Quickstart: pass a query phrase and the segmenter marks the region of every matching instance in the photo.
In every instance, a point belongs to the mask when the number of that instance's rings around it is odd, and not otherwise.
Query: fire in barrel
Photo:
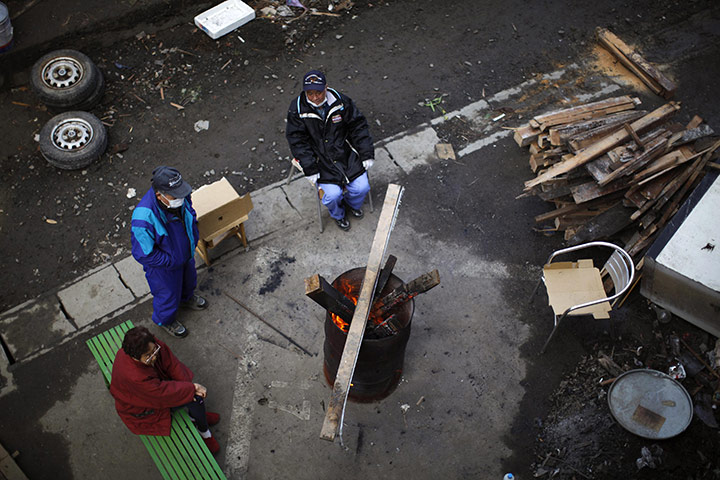
[[[440,283],[438,270],[434,270],[406,283],[391,273],[397,259],[390,255],[378,278],[371,307],[349,393],[350,398],[357,401],[371,401],[383,398],[390,394],[398,384],[402,373],[406,345],[409,338],[414,307],[413,297],[427,291]],[[343,273],[330,284],[321,276],[317,274],[305,280],[306,295],[326,309],[323,371],[329,384],[333,385],[365,274],[365,268],[359,267]]]

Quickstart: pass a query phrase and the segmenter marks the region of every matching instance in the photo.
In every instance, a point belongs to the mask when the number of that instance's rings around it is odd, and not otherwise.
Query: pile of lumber
[[[638,257],[677,210],[686,196],[702,178],[705,166],[720,146],[711,129],[697,116],[686,126],[671,121],[671,117],[680,109],[679,103],[670,102],[650,112],[636,108],[641,104],[637,98],[622,96],[590,103],[533,117],[527,124],[516,129],[514,137],[518,145],[530,147],[530,168],[538,175],[526,182],[523,196],[535,195],[553,204],[554,210],[535,217],[541,231],[562,231],[570,245],[618,236],[623,240],[627,251]]]

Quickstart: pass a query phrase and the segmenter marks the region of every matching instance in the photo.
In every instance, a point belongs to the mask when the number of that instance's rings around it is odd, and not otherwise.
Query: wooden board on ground
[[[364,333],[381,265],[398,210],[403,189],[400,185],[390,184],[387,190],[382,210],[371,248],[359,297],[349,329],[333,387],[332,393],[321,431],[320,438],[332,442],[342,424],[345,406]]]
[[[607,29],[601,28],[597,28],[596,33],[599,41],[604,46],[620,60],[620,62],[641,79],[651,90],[667,99],[671,98],[674,94],[676,89],[676,85],[642,57],[639,53],[635,51],[626,44],[619,38]]]
[[[442,144],[436,144],[435,148],[437,157],[440,159],[446,159],[455,160],[456,158],[454,150],[451,144],[440,143]]]

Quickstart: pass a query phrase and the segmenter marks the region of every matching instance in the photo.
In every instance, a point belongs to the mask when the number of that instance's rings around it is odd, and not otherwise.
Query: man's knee
[[[322,200],[323,205],[327,205],[338,202],[341,198],[342,194],[342,190],[338,188],[324,188],[324,194]]]

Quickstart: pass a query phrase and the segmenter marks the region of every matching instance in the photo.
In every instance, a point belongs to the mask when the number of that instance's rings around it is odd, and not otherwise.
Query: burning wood
[[[375,299],[371,304],[368,326],[366,331],[371,331],[376,335],[381,333],[394,334],[400,328],[392,323],[392,315],[388,317],[392,310],[420,294],[428,291],[440,283],[439,273],[436,269],[400,286],[381,298]],[[341,283],[337,290],[321,276],[317,274],[305,279],[306,295],[312,299],[332,314],[334,323],[342,330],[347,332],[353,316],[359,292],[358,286]],[[382,291],[389,277],[396,260],[391,254],[385,267],[381,272],[375,295]]]

